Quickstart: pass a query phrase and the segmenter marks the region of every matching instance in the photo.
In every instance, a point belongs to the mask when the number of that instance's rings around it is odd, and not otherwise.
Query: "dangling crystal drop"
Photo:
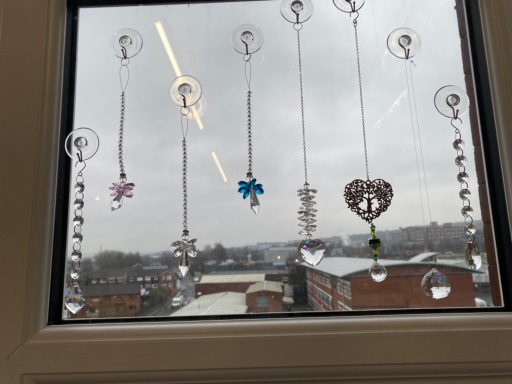
[[[469,241],[466,248],[465,253],[465,261],[467,266],[472,269],[477,270],[481,268],[482,264],[482,257],[481,257],[479,249],[477,245],[474,241]]]
[[[260,205],[259,200],[255,191],[253,190],[255,189],[251,189],[250,192],[250,207],[252,211],[256,214],[258,214],[260,207]]]
[[[66,295],[64,300],[66,308],[73,314],[77,313],[82,309],[85,304],[85,299],[79,286],[78,283],[74,283],[74,285],[66,289]]]
[[[321,240],[315,239],[307,239],[301,241],[298,246],[298,249],[304,261],[311,266],[315,266],[319,264],[323,257],[325,250],[325,244]]]
[[[461,139],[456,139],[453,143],[453,148],[456,150],[464,150],[465,146],[465,142]]]
[[[387,277],[387,271],[385,267],[381,264],[375,261],[374,261],[369,269],[369,274],[373,281],[377,282],[381,282],[385,280]]]
[[[463,155],[458,155],[455,159],[455,164],[460,167],[463,167],[467,165],[467,158]]]
[[[467,188],[460,190],[459,195],[459,196],[462,200],[469,199],[470,195],[471,195],[471,191],[468,189]]]
[[[440,273],[437,269],[434,268],[426,274],[425,274],[421,282],[421,286],[427,296],[431,296],[435,300],[445,298],[450,294],[451,287],[445,275]]]
[[[122,193],[118,193],[111,202],[111,211],[117,210],[118,209],[122,207],[123,199],[123,195]]]
[[[179,269],[182,275],[182,277],[185,277],[190,268],[190,261],[188,256],[185,252],[181,257],[179,265]]]
[[[470,223],[465,225],[465,231],[466,235],[471,236],[475,234],[476,232],[476,228],[474,224],[472,223]]]

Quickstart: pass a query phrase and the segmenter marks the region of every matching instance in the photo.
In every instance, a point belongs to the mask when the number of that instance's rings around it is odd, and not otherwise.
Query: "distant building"
[[[315,311],[346,310],[382,309],[446,307],[470,307],[475,305],[475,293],[472,278],[474,271],[467,268],[452,265],[436,264],[435,268],[447,276],[452,288],[450,295],[446,299],[435,300],[425,295],[421,287],[422,278],[432,267],[431,263],[397,260],[378,260],[386,267],[388,274],[386,280],[380,283],[373,282],[367,273],[372,259],[341,257],[331,257],[323,260],[318,266],[314,267],[304,264],[300,265],[306,269],[306,278],[308,301],[310,307]]]
[[[297,247],[271,247],[264,250],[264,260],[268,262],[285,262],[289,257],[296,258],[298,257],[298,252]]]
[[[290,310],[294,300],[290,297],[285,298],[282,284],[277,282],[269,281],[263,281],[251,285],[246,292],[246,302],[250,313],[269,312],[281,312],[284,310]]]
[[[236,292],[245,293],[249,287],[251,285],[257,282],[261,282],[265,281],[265,273],[260,273],[252,274],[246,273],[244,274],[213,274],[203,275],[200,281],[195,284],[195,290],[196,296],[222,292]]]
[[[233,292],[221,292],[217,293],[203,295],[172,314],[173,317],[186,316],[203,316],[243,314],[247,313],[246,297],[245,293]]]
[[[137,315],[141,308],[141,303],[140,286],[136,283],[113,283],[109,284],[83,285],[81,288],[86,301],[85,311],[80,311],[76,317],[86,317],[90,318],[99,317],[124,317]]]
[[[130,268],[108,269],[88,272],[81,277],[80,286],[86,301],[85,311],[80,311],[79,316],[86,317],[112,317],[135,316],[139,313],[143,301],[149,298],[155,290],[162,296],[173,297],[177,291],[177,279],[175,273],[166,265],[155,265],[143,266],[139,264]]]

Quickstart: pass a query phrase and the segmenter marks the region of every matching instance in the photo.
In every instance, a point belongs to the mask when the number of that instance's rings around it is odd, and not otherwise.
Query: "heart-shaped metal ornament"
[[[379,218],[380,214],[386,211],[390,205],[393,195],[392,186],[383,179],[367,180],[357,179],[346,185],[344,192],[344,197],[349,208],[364,220],[371,224],[375,218]]]

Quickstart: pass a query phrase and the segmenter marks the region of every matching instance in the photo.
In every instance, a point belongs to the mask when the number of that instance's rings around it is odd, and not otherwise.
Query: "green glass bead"
[[[376,249],[380,247],[381,243],[380,239],[375,237],[370,239],[369,239],[368,243],[369,245],[372,249]]]

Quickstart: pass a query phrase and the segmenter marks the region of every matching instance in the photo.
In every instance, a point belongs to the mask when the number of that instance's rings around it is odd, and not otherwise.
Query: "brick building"
[[[86,299],[85,311],[80,311],[77,315],[78,318],[111,317],[119,317],[136,316],[139,312],[141,308],[141,297],[139,284],[135,283],[124,284],[114,283],[110,284],[83,285],[82,290],[83,294]]]
[[[236,292],[245,293],[251,284],[265,281],[265,273],[257,273],[255,274],[213,274],[203,275],[200,282],[196,283],[195,288],[196,296],[224,292]]]
[[[429,263],[403,260],[378,260],[386,267],[388,274],[386,280],[380,283],[374,283],[368,275],[368,269],[371,263],[371,259],[340,257],[325,258],[317,267],[301,264],[306,270],[307,295],[309,305],[313,310],[320,311],[338,310],[394,309],[444,307],[467,307],[475,305],[475,294],[472,276],[475,271],[459,266],[439,264],[434,265],[440,272],[446,275],[451,285],[451,293],[447,298],[440,300],[435,300],[425,295],[421,287],[421,282],[424,275],[432,268],[433,264]]]
[[[270,281],[263,281],[251,285],[246,292],[246,303],[250,313],[267,312],[282,312],[284,309],[284,293],[283,286],[281,283]],[[290,298],[286,298],[288,303]]]

